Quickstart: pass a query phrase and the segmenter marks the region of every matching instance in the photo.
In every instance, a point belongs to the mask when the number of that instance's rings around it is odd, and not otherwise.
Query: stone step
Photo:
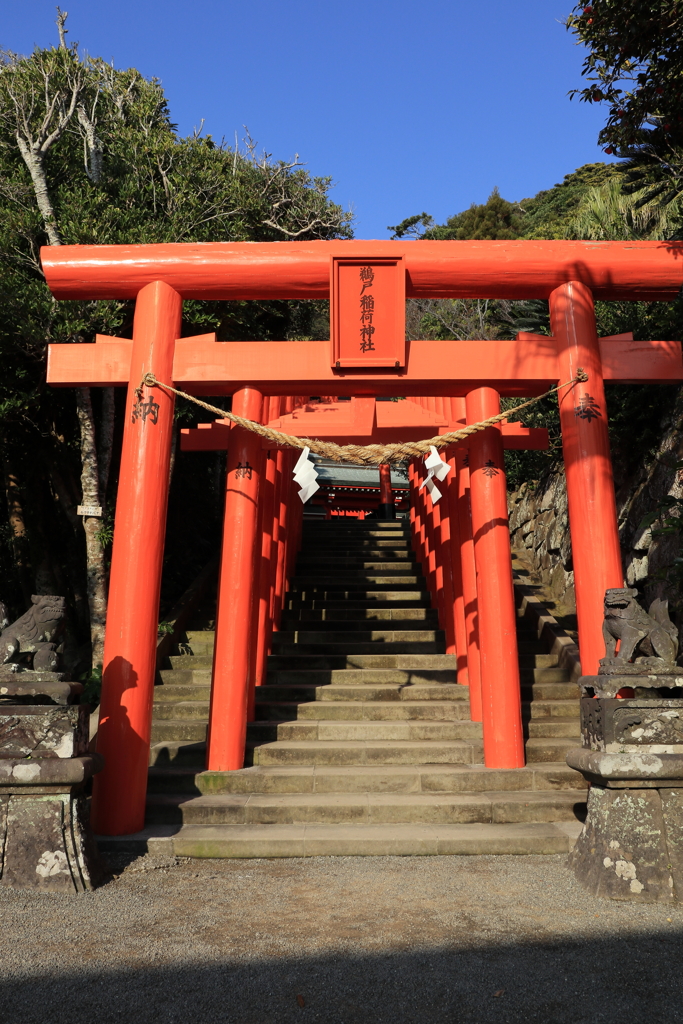
[[[161,767],[168,766],[178,767],[185,766],[193,766],[198,773],[204,769],[206,760],[206,744],[205,740],[193,742],[184,740],[170,739],[166,740],[153,740],[150,747],[150,764]]]
[[[169,659],[173,669],[162,669],[159,673],[163,682],[175,683],[179,684],[184,682],[191,683],[203,683],[210,684],[213,659],[208,657],[172,655]]]
[[[213,642],[215,635],[215,630],[193,630],[187,629],[186,634],[189,643],[196,642]]]
[[[185,682],[181,681],[177,683],[173,681],[175,672],[181,670],[163,670],[164,680],[163,684],[155,687],[154,692],[154,702],[155,706],[162,703],[183,700],[208,700],[210,693],[210,673],[206,673],[209,677],[205,683]],[[185,677],[185,672],[180,674]]]
[[[525,747],[527,763],[550,762],[556,762],[564,758],[570,748],[582,745],[578,732],[574,737],[558,738],[530,737],[525,743]]]
[[[238,858],[337,856],[512,855],[545,855],[565,853],[572,848],[581,828],[579,823],[560,823],[415,825],[411,824],[361,825],[184,825],[173,835],[154,840],[146,833],[141,841],[145,848],[152,848],[157,856],[167,854],[187,857]],[[106,850],[117,846],[116,840],[105,840],[102,847]]]
[[[147,798],[146,824],[292,824],[313,823],[317,824],[474,823],[503,823],[577,821],[577,813],[585,810],[585,791],[566,791],[536,792],[487,791],[474,794],[329,794],[217,794],[194,796],[187,794],[152,794]]]
[[[569,670],[555,666],[551,667],[542,667],[520,666],[520,678],[523,684],[529,685],[535,682],[560,683],[570,682],[570,675]]]
[[[314,765],[339,765],[444,763],[467,764],[480,763],[483,759],[483,744],[477,741],[425,741],[411,740],[319,741],[279,741],[256,747],[253,752],[253,763],[261,765],[305,764]]]
[[[529,738],[558,738],[571,737],[575,745],[580,745],[580,719],[578,714],[572,718],[564,718],[555,716],[533,717],[526,723]]]
[[[403,550],[386,548],[373,555],[370,550],[361,551],[351,550],[337,550],[325,546],[324,551],[316,551],[312,550],[299,555],[296,562],[297,572],[306,575],[312,572],[318,572],[323,566],[333,572],[339,567],[360,568],[390,568],[395,565],[401,569],[405,568],[407,562],[413,566],[417,566],[417,560],[412,550],[407,547]]]
[[[148,771],[148,794],[159,793],[164,793],[177,795],[184,794],[201,795],[201,790],[198,785],[197,780],[202,773],[197,771],[195,767],[163,767],[151,766]]]
[[[479,741],[482,737],[481,723],[464,720],[443,721],[415,719],[393,720],[379,720],[307,719],[274,724],[277,731],[277,741],[301,743],[310,741],[337,742],[356,741],[370,743],[376,740],[387,741],[435,741],[468,740]]]
[[[159,722],[172,720],[179,721],[196,720],[208,722],[209,712],[209,699],[203,701],[193,700],[184,700],[161,702],[154,701],[153,710],[154,722]]]
[[[352,651],[358,654],[372,654],[379,649],[386,653],[401,654],[408,654],[412,652],[426,654],[437,654],[443,652],[444,644],[442,640],[431,642],[413,641],[405,640],[398,642],[391,642],[378,640],[361,643],[349,641],[333,643],[316,642],[300,643],[282,643],[277,645],[277,653],[284,656],[298,657],[300,655],[315,654],[317,649],[324,648],[329,655],[348,653]]]
[[[295,717],[298,722],[319,721],[366,721],[370,722],[407,721],[469,721],[470,717],[469,703],[465,701],[432,701],[406,700],[404,701],[317,701],[295,705],[296,713]]]
[[[334,683],[316,687],[292,684],[267,684],[259,687],[256,693],[256,704],[275,701],[294,701],[298,703],[316,701],[322,703],[340,701],[382,702],[423,701],[467,701],[469,697],[469,688],[453,683],[443,683],[432,685],[426,683],[406,684],[344,685]]]
[[[534,701],[538,700],[543,701],[565,700],[574,699],[578,701],[580,697],[579,687],[575,682],[539,682],[529,686],[522,686],[522,701]]]
[[[405,538],[391,539],[382,539],[370,538],[367,540],[353,543],[335,540],[324,544],[324,556],[336,558],[359,557],[383,558],[396,556],[400,558],[407,557],[416,557],[411,544]],[[316,551],[318,544],[304,547],[297,557],[297,564],[308,564],[316,558]]]
[[[401,571],[378,573],[359,571],[354,573],[348,572],[340,572],[334,575],[318,576],[300,574],[290,582],[290,591],[297,592],[308,592],[312,590],[323,590],[327,592],[333,589],[345,592],[360,590],[376,589],[383,584],[392,589],[406,588],[412,590],[423,582],[422,576],[417,574],[409,574]]]
[[[297,702],[285,701],[271,701],[267,702],[255,702],[255,721],[259,722],[268,721],[283,721],[296,720],[298,716],[298,709],[301,705]]]
[[[389,608],[410,606],[431,608],[429,593],[425,591],[407,589],[402,591],[383,590],[350,592],[336,591],[329,597],[326,592],[312,592],[310,596],[289,594],[284,606],[289,609],[303,608],[356,609],[377,607],[382,608]]]
[[[376,520],[339,524],[329,520],[318,523],[305,522],[302,534],[305,539],[325,540],[340,535],[350,535],[355,537],[372,536],[384,537],[394,535],[410,536],[409,526],[401,520],[394,520],[383,522]]]
[[[580,717],[580,708],[578,702],[573,700],[542,701],[538,700],[530,702],[523,702],[522,707],[523,718],[532,719],[544,718],[548,716],[574,720],[577,724],[577,730]]]
[[[534,658],[534,664],[538,667],[553,667],[557,665],[558,657],[552,654],[546,652],[546,648],[537,640],[528,640],[522,639],[518,644],[518,652],[520,660],[520,666],[524,666],[528,658]]]
[[[438,615],[430,614],[419,616],[403,616],[397,613],[396,618],[374,611],[373,615],[360,617],[355,612],[355,617],[351,617],[316,620],[300,619],[292,615],[283,616],[281,628],[273,637],[286,637],[291,642],[296,642],[296,638],[309,633],[316,634],[323,633],[329,636],[331,631],[335,634],[344,634],[344,640],[348,634],[362,637],[376,639],[371,633],[386,633],[410,631],[411,633],[422,632],[429,634],[421,639],[436,639],[435,634],[439,632]]]
[[[206,740],[207,726],[207,719],[202,720],[184,719],[162,719],[155,717],[152,724],[151,736],[152,744],[165,741],[192,742],[202,742]]]
[[[345,629],[343,623],[330,625],[325,622],[322,629],[309,628],[307,624],[303,630],[281,630],[273,634],[273,650],[283,645],[300,644],[305,645],[318,644],[322,645],[353,644],[365,644],[375,641],[383,644],[411,642],[418,643],[435,643],[443,639],[443,631],[436,629],[424,629],[424,623],[413,623],[401,628],[368,628],[368,623],[362,623],[362,629]]]
[[[236,771],[224,772],[203,771],[193,776],[194,784],[203,793],[420,793],[470,793],[486,791],[527,791],[586,790],[587,785],[583,777],[563,762],[540,763],[517,769],[500,770],[487,768],[483,764],[471,765],[434,764],[362,766],[255,766]],[[158,779],[164,772],[191,772],[189,768],[182,769],[165,767],[150,769],[150,778]]]
[[[432,669],[418,667],[413,669],[385,668],[332,669],[328,670],[287,669],[269,670],[268,683],[272,685],[305,685],[322,686],[331,684],[344,685],[365,685],[384,684],[413,685],[421,683],[436,684],[454,684],[455,674],[452,669]],[[469,688],[464,687],[466,696]]]
[[[275,671],[295,669],[307,670],[372,669],[397,669],[415,672],[422,670],[449,670],[455,673],[457,666],[456,656],[441,653],[433,654],[424,654],[411,650],[409,654],[355,654],[330,655],[321,651],[309,656],[299,652],[294,658],[280,654],[268,656],[268,671]]]
[[[294,628],[295,623],[305,623],[307,629],[322,628],[328,623],[333,622],[338,629],[346,622],[355,629],[361,623],[367,628],[367,620],[383,622],[429,622],[438,625],[438,611],[425,607],[378,608],[374,607],[356,608],[342,607],[333,609],[327,608],[303,608],[296,611],[286,611],[282,618],[282,629]]]

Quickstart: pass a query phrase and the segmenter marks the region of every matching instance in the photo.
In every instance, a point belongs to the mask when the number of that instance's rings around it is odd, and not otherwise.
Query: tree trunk
[[[112,458],[115,420],[115,389],[112,387],[102,388],[102,403],[100,427],[98,460],[99,464],[99,488],[100,500],[105,505]]]
[[[41,214],[50,245],[62,245],[61,239],[56,224],[56,217],[51,201],[42,157],[31,150],[23,138],[18,133],[16,137],[20,151],[31,177],[38,207]]]
[[[102,664],[107,601],[106,596],[106,571],[103,548],[98,537],[102,518],[93,516],[83,516],[87,556],[87,591],[90,619],[93,665]],[[77,391],[77,410],[81,435],[82,483],[82,500],[84,505],[99,505],[98,463],[95,436],[95,429],[90,390],[80,387]]]
[[[12,547],[15,565],[23,599],[28,608],[32,592],[32,581],[29,566],[27,535],[18,479],[8,459],[3,460],[6,494]]]

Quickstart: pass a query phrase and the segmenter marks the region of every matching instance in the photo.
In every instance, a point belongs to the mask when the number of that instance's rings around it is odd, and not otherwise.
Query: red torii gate
[[[469,482],[459,497],[456,489],[470,469],[467,463],[456,469],[456,455],[469,452],[469,439],[455,446],[450,461],[453,474],[446,484],[443,504],[438,506],[413,486],[409,507],[421,510],[420,528],[415,530],[414,547],[423,565],[441,625],[445,629],[448,653],[458,654],[458,682],[471,685],[471,719],[482,721],[479,636],[474,624],[478,609],[475,572],[463,572],[463,561],[474,552],[462,550],[472,542],[470,524]],[[377,403],[374,398],[363,397],[344,402],[302,403],[294,410],[267,422],[270,427],[290,435],[334,440],[336,444],[353,443],[359,445],[417,440],[458,429],[464,419],[464,399],[410,399],[395,403]],[[254,685],[261,685],[271,628],[278,628],[283,590],[282,582],[261,580],[261,602],[266,605],[265,589],[276,602],[268,623],[261,613],[252,642],[256,645]],[[232,426],[229,420],[217,420],[181,430],[181,449],[185,451],[228,450]],[[543,428],[526,428],[519,422],[499,424],[503,449],[547,449],[549,432]],[[500,583],[511,576],[506,522],[503,527],[503,542],[494,553],[499,562],[492,562],[489,554],[480,553],[481,570]],[[516,650],[503,666],[496,687],[497,694],[508,687],[516,701],[519,686]],[[392,503],[389,465],[379,465],[380,500],[384,509]],[[276,530],[270,507],[263,511],[262,554],[267,563],[271,551],[268,530]],[[491,727],[485,729],[487,762],[495,762],[510,756],[491,742]],[[505,496],[504,471],[496,481],[490,472],[479,479],[485,493],[493,488]],[[513,757],[524,763],[520,734]],[[262,438],[262,448],[278,450],[276,443]],[[225,537],[235,532],[226,514]],[[220,663],[214,671],[222,675],[224,668]],[[483,536],[479,544],[487,545]]]
[[[467,421],[486,418],[497,411],[498,395],[538,395],[557,382],[574,379],[580,367],[589,375],[587,385],[561,393],[560,410],[574,558],[580,641],[584,671],[594,671],[603,648],[600,630],[604,589],[623,584],[609,450],[603,380],[668,382],[683,379],[678,342],[634,342],[627,338],[597,340],[593,299],[671,300],[680,292],[682,244],[654,242],[336,242],[230,243],[135,246],[66,246],[41,250],[47,282],[58,299],[136,299],[133,340],[99,338],[96,344],[50,346],[48,381],[58,385],[128,385],[128,416],[125,425],[113,549],[99,738],[108,766],[96,780],[93,818],[97,830],[114,835],[138,830],[143,824],[159,592],[167,496],[173,400],[166,392],[138,386],[147,372],[196,394],[234,393],[234,412],[260,419],[263,395],[310,394],[467,396]],[[183,299],[327,298],[332,293],[332,342],[218,343],[213,336],[179,339]],[[517,342],[404,342],[400,312],[403,296],[549,299],[552,337],[520,335]],[[361,355],[355,347],[356,293],[350,285],[359,270],[369,269],[383,310],[376,322],[384,327],[373,343],[372,328],[365,325]],[[501,432],[493,427],[471,441],[471,478],[502,456]],[[245,435],[229,455],[228,480],[237,484],[239,463],[261,448],[256,435]],[[486,646],[505,657],[511,625],[498,626],[482,614],[482,629],[494,630]],[[250,564],[258,520],[242,516],[242,566]],[[499,497],[475,513],[483,524],[507,516]],[[496,593],[479,592],[480,602],[507,615]],[[258,477],[236,488],[256,503]],[[506,748],[505,735],[492,740]]]

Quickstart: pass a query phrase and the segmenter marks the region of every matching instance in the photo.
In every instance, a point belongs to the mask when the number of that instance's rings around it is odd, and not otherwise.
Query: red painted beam
[[[522,299],[547,298],[553,289],[572,279],[586,284],[599,300],[674,300],[683,281],[682,242],[608,242],[525,240],[507,241],[336,241],[249,243],[186,243],[151,245],[106,245],[43,247],[40,256],[49,288],[58,299],[131,299],[150,281],[163,280],[187,299],[319,299],[329,298],[331,257],[402,257],[406,268],[406,292],[409,297],[500,298]]]
[[[333,370],[330,366],[330,342],[216,342],[214,334],[177,340],[172,377],[179,388],[195,394],[231,394],[243,387],[258,385],[259,390],[268,395],[333,393],[339,395],[461,396],[484,383],[506,396],[530,396],[542,393],[558,382],[560,376],[555,339],[538,335],[521,336],[518,341],[485,340],[466,342],[420,340],[407,343],[407,362],[405,372],[379,371],[372,373]],[[128,385],[132,342],[98,337],[96,344],[60,344],[48,346],[47,382],[55,386],[93,386]],[[629,339],[602,339],[600,344],[605,382],[669,383],[683,379],[683,363],[679,341],[636,342]]]

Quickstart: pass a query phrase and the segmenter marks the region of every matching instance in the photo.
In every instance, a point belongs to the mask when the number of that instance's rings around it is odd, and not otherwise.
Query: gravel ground
[[[683,909],[597,900],[586,895],[565,867],[565,857],[507,857],[341,858],[200,861],[136,859],[97,892],[66,897],[0,889],[0,1024],[85,1024],[133,1021],[137,1024],[281,1024],[315,1022],[327,1024],[409,1024],[539,1022],[546,1024],[630,1024],[683,1021]]]

